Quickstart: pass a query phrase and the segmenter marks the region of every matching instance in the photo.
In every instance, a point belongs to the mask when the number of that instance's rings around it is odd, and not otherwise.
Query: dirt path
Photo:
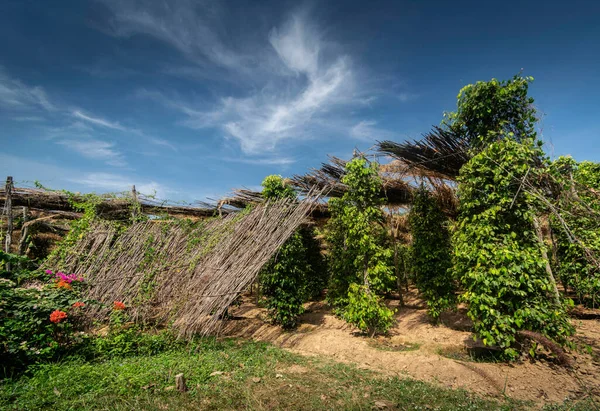
[[[241,306],[231,311],[235,318],[227,323],[224,331],[225,335],[249,338],[270,342],[304,355],[322,355],[344,362],[352,362],[361,367],[431,382],[453,388],[463,388],[483,395],[499,397],[507,396],[515,399],[532,401],[539,405],[550,402],[561,402],[569,398],[578,399],[592,393],[600,398],[600,322],[596,320],[576,320],[579,341],[588,345],[592,350],[592,354],[575,354],[576,364],[575,371],[569,371],[550,362],[541,360],[534,363],[527,361],[513,364],[473,361],[467,351],[478,349],[469,331],[470,323],[464,314],[457,313],[443,317],[444,325],[434,326],[430,324],[423,303],[413,295],[407,299],[407,307],[399,309],[397,316],[398,322],[388,337],[380,337],[373,340],[356,335],[355,329],[333,315],[322,302],[308,304],[300,326],[294,332],[283,332],[280,328],[264,323],[265,310],[257,307],[247,298]],[[398,304],[392,300],[391,305]]]

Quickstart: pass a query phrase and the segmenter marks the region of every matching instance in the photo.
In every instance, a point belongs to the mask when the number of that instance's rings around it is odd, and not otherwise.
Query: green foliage
[[[355,158],[346,164],[346,173],[341,182],[349,188],[341,198],[330,198],[329,203],[331,217],[327,226],[327,237],[330,248],[330,280],[328,292],[328,301],[335,306],[342,307],[348,303],[348,291],[352,283],[367,285],[369,289],[376,293],[387,292],[394,279],[393,275],[392,252],[386,230],[381,224],[383,220],[380,195],[382,184],[378,172],[378,163],[369,163],[363,158]]]
[[[526,190],[520,190],[522,180],[528,173],[528,181],[536,181],[539,174],[538,164],[543,154],[538,144],[526,139],[522,144],[507,138],[493,143],[474,157],[461,169],[458,191],[460,202],[458,225],[454,238],[455,269],[466,291],[462,297],[469,306],[468,315],[473,321],[475,331],[485,345],[499,345],[509,357],[514,357],[517,353],[514,347],[516,331],[523,329],[539,332],[561,343],[574,332],[563,306],[556,306],[552,297],[553,287],[545,271],[545,265],[533,226],[533,220],[536,204],[535,198]]]
[[[594,309],[600,305],[600,269],[598,263],[600,255],[600,227],[598,223],[600,216],[600,198],[597,193],[600,189],[600,164],[587,161],[578,163],[570,157],[560,157],[550,166],[550,172],[555,182],[562,190],[556,201],[556,207],[561,212],[561,222],[554,213],[550,216],[551,225],[556,241],[555,267],[562,282],[566,289],[571,289],[577,297],[578,301]],[[569,234],[564,230],[563,221],[569,227]]]
[[[296,193],[292,187],[286,184],[284,180],[281,176],[277,175],[270,175],[265,178],[261,184],[263,188],[262,194],[265,199],[273,200],[285,198],[296,198]]]
[[[296,327],[298,316],[304,312],[303,302],[320,294],[326,281],[326,272],[318,243],[313,229],[305,227],[300,229],[292,235],[269,262],[263,268],[259,276],[260,285],[272,321],[287,329]],[[295,198],[296,194],[293,189],[285,184],[283,179],[279,176],[272,175],[265,178],[262,184],[264,188],[262,195],[269,200],[276,200],[284,198]]]
[[[412,237],[411,255],[413,272],[416,278],[416,284],[426,300],[428,305],[428,312],[436,322],[443,311],[455,305],[455,286],[451,270],[452,266],[450,234],[447,226],[448,220],[436,200],[425,187],[421,186],[415,193],[409,216],[409,221]]]
[[[348,303],[345,308],[343,318],[349,323],[354,325],[363,332],[368,333],[372,338],[377,332],[386,333],[392,327],[395,321],[394,312],[383,304],[382,299],[373,292],[365,285],[361,286],[354,283],[350,285],[348,295]]]
[[[387,400],[398,409],[415,410],[419,409],[454,410],[481,410],[518,409],[513,402],[502,404],[494,400],[483,400],[462,390],[454,390],[411,379],[396,377],[390,378],[381,374],[317,357],[303,357],[265,343],[248,341],[207,339],[193,342],[189,345],[175,344],[165,351],[155,355],[140,355],[129,357],[102,358],[92,362],[72,358],[57,364],[43,364],[19,379],[5,380],[0,386],[0,408],[8,410],[133,410],[178,410],[205,409],[209,410],[270,409],[292,410],[371,409],[376,401]],[[183,395],[175,390],[165,389],[174,385],[174,375],[184,373],[190,391]],[[304,367],[308,372],[292,372],[294,367]],[[261,378],[259,383],[253,382],[253,378]]]
[[[68,288],[57,287],[57,282],[52,275],[22,270],[17,274],[3,271],[0,276],[0,361],[2,368],[0,374],[8,374],[21,371],[31,364],[57,358],[67,352],[69,348],[78,342],[78,337],[74,332],[77,328],[78,309],[71,307],[76,302],[90,302],[82,299],[81,294],[84,284],[74,280]],[[51,323],[50,316],[55,309],[67,313],[67,319],[58,323]]]
[[[304,312],[303,305],[305,298],[305,280],[307,275],[305,262],[303,258],[306,252],[300,233],[295,232],[263,269],[259,279],[263,295],[268,299],[266,305],[273,321],[285,328],[292,328],[296,326],[298,316]]]
[[[457,112],[445,113],[443,124],[458,132],[465,137],[472,147],[485,148],[488,143],[512,133],[517,142],[535,136],[536,111],[533,105],[534,99],[528,96],[529,83],[533,81],[533,77],[522,77],[516,74],[512,79],[504,81],[493,79],[486,82],[480,81],[474,84],[470,84],[461,89],[457,98]]]

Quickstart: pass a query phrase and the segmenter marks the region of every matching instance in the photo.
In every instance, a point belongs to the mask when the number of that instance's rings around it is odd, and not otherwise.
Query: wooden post
[[[560,304],[560,296],[555,279],[553,275],[549,260],[547,254],[546,250],[546,246],[543,239],[543,234],[538,220],[535,215],[533,218],[533,223],[537,238],[541,249],[542,257],[544,259],[546,268],[546,272],[553,288],[555,303],[558,307]]]
[[[6,182],[6,189],[5,187],[6,197],[5,205],[7,212],[7,231],[5,243],[5,252],[10,254],[10,248],[12,241],[13,220],[12,209],[12,198],[13,180],[13,176],[8,176]],[[11,270],[10,263],[6,263],[6,270],[9,271]]]
[[[26,239],[28,235],[28,232],[29,226],[27,225],[29,208],[27,207],[23,207],[23,225],[21,231],[21,237],[20,237],[18,253],[20,255],[24,255],[26,250]]]
[[[132,188],[132,200],[133,204],[132,211],[132,217],[134,221],[136,220],[138,208],[138,197],[135,185],[133,185]]]
[[[175,376],[176,382],[176,389],[181,392],[186,392],[188,389],[185,378],[183,373],[181,373]]]

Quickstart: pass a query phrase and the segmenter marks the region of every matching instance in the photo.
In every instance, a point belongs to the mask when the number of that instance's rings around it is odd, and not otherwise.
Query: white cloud
[[[126,164],[124,157],[115,147],[116,146],[112,143],[90,138],[76,140],[74,139],[67,139],[58,141],[57,143],[77,152],[87,158],[104,161],[109,165],[118,167],[125,166]]]
[[[395,134],[387,130],[376,127],[377,122],[373,121],[369,121],[365,120],[358,123],[350,128],[350,136],[357,139],[367,141],[374,142],[376,140],[394,139]]]
[[[217,3],[211,1],[173,0],[169,2],[142,2],[131,0],[100,0],[112,11],[111,34],[118,36],[130,36],[136,34],[144,34],[155,38],[177,49],[190,59],[198,64],[212,63],[222,67],[242,67],[252,62],[253,58],[236,51],[225,45],[222,37],[214,27],[219,24],[220,9]]]
[[[116,192],[130,191],[134,184],[138,192],[147,195],[154,195],[158,198],[167,198],[168,193],[174,193],[172,190],[159,183],[152,181],[140,182],[128,177],[116,174],[99,172],[85,174],[82,177],[69,179],[69,181],[87,186],[92,188]]]
[[[127,130],[117,122],[113,122],[97,117],[95,117],[85,114],[78,110],[71,111],[73,116],[80,119],[95,125],[117,130],[124,131]]]
[[[287,166],[292,164],[296,162],[296,160],[292,158],[286,157],[260,158],[238,158],[220,157],[221,160],[229,162],[237,163],[241,163],[255,165],[268,165]]]
[[[32,87],[25,84],[17,79],[11,78],[1,65],[0,68],[0,107],[13,110],[24,110],[28,111],[41,109],[47,111],[52,111],[56,110],[55,106],[51,103],[46,93],[43,88],[38,86]]]
[[[295,15],[285,24],[281,30],[274,28],[269,35],[269,39],[270,43],[287,67],[296,72],[313,75],[318,71],[319,66],[318,62],[320,47],[320,40],[315,30],[309,27],[303,16]]]
[[[216,128],[223,132],[225,138],[237,141],[244,153],[252,155],[273,152],[280,141],[315,138],[310,131],[321,121],[334,114],[337,110],[350,105],[360,105],[366,97],[356,87],[355,74],[352,69],[351,59],[347,56],[329,53],[325,60],[319,56],[325,46],[317,31],[309,22],[306,14],[295,14],[279,28],[273,28],[265,40],[263,54],[269,54],[274,58],[268,59],[268,65],[279,64],[280,70],[257,91],[253,91],[242,97],[223,96],[218,99],[210,110],[205,100],[202,104],[186,102],[179,97],[171,97],[159,92],[142,89],[137,93],[138,97],[152,98],[165,106],[178,111],[187,117],[180,123],[193,129]]]

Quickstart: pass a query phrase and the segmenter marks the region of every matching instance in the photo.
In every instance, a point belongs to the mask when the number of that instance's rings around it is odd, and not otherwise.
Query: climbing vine
[[[346,164],[346,173],[341,182],[347,186],[347,190],[341,198],[332,198],[329,202],[331,218],[328,224],[328,241],[330,248],[330,281],[328,291],[328,301],[342,312],[346,312],[345,319],[363,329],[365,323],[375,326],[378,331],[387,331],[392,323],[386,319],[393,317],[391,312],[374,294],[388,292],[394,280],[393,253],[390,247],[387,232],[382,224],[383,220],[380,195],[382,183],[378,173],[378,164],[358,156]]]
[[[413,272],[415,276],[417,286],[427,302],[430,315],[436,322],[443,311],[455,305],[455,293],[456,289],[452,273],[451,245],[447,219],[436,200],[425,187],[421,186],[415,193],[409,216],[409,221],[412,238],[412,244],[410,250]]]
[[[550,173],[560,190],[556,203],[556,209],[560,211],[560,216],[551,213],[550,219],[552,230],[556,243],[554,259],[554,266],[566,291],[573,291],[578,301],[594,309],[600,305],[600,229],[598,222],[600,215],[600,164],[587,161],[578,163],[570,157],[560,157],[550,166]]]
[[[513,358],[519,353],[516,338],[519,329],[538,332],[561,343],[565,343],[567,337],[573,333],[573,328],[569,322],[563,301],[556,302],[554,295],[555,285],[546,271],[541,247],[534,229],[534,221],[537,203],[530,191],[522,189],[521,184],[526,179],[534,182],[539,179],[539,163],[543,155],[539,144],[530,139],[519,143],[509,137],[493,143],[472,158],[461,170],[458,189],[460,204],[460,213],[454,239],[455,270],[465,290],[462,300],[468,304],[468,315],[473,321],[475,332],[485,345],[500,346],[507,356]]]
[[[320,294],[326,281],[326,272],[320,250],[319,244],[316,240],[314,230],[309,227],[303,227],[294,233],[263,268],[259,276],[260,288],[265,299],[271,320],[285,328],[291,328],[296,327],[298,316],[304,312],[303,303],[310,298]],[[262,196],[267,200],[296,199],[296,193],[280,176],[272,175],[265,178],[262,184],[263,188]]]

